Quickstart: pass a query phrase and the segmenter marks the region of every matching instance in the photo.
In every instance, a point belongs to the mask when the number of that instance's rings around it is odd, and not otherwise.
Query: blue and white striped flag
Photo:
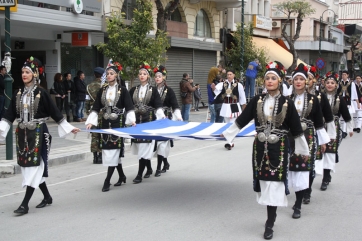
[[[87,131],[96,133],[111,134],[122,137],[127,138],[160,140],[177,139],[188,139],[211,140],[225,140],[219,135],[233,123],[220,123],[192,122],[172,121],[168,119],[161,119],[163,120],[154,121],[136,125],[136,127],[107,129],[92,129]],[[256,133],[254,123],[250,123],[242,129],[236,137],[243,137],[254,136]]]

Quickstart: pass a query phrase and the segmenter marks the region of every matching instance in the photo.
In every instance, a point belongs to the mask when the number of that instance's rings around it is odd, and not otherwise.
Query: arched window
[[[125,14],[125,19],[130,20],[133,18],[133,11],[136,7],[136,0],[124,0],[122,7],[122,11],[121,12]]]
[[[207,15],[205,11],[204,10],[200,10],[197,15],[196,18],[194,33],[195,36],[211,38],[211,29],[209,20]]]
[[[177,22],[182,22],[182,19],[181,14],[178,8],[176,8],[169,18],[168,20],[169,20]]]

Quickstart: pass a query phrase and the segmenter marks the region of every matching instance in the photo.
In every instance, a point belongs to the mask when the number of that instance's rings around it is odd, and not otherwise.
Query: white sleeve
[[[301,136],[296,138],[295,139],[295,154],[300,155],[308,155],[309,157],[309,150],[307,142],[304,135]]]
[[[175,121],[182,120],[182,117],[180,109],[175,109],[172,116],[172,120]]]
[[[10,128],[11,127],[7,121],[2,120],[1,122],[0,120],[0,141],[4,141]]]
[[[322,129],[316,130],[316,131],[318,138],[318,145],[326,144],[326,143],[330,142],[330,138],[325,129],[324,128],[320,128]]]
[[[58,126],[58,131],[59,137],[63,138],[64,137],[68,134],[71,133],[72,130],[76,128],[74,126],[70,124],[64,119]]]
[[[159,119],[165,118],[164,112],[162,108],[158,108],[155,114],[156,116],[156,120],[161,120]]]
[[[213,91],[215,95],[215,99],[222,91],[223,87],[223,83],[219,83],[215,86],[215,90]]]
[[[97,126],[98,124],[98,113],[94,111],[92,111],[89,115],[85,123],[85,125],[92,124],[93,126]]]
[[[346,124],[347,130],[346,128],[347,133],[349,133],[353,132],[353,121],[352,120],[348,122],[346,122]]]
[[[232,143],[235,137],[240,131],[239,127],[237,126],[235,122],[232,125],[222,133],[226,139],[229,143]]]
[[[357,100],[358,98],[357,92],[356,88],[357,88],[356,84],[354,82],[350,83],[352,84],[351,89],[351,102]]]
[[[242,105],[246,104],[246,98],[244,89],[242,84],[240,83],[238,83],[239,100],[240,105]]]
[[[327,134],[328,134],[330,139],[336,139],[336,129],[334,121],[330,121],[332,122],[326,123]]]
[[[133,110],[129,111],[126,115],[126,117],[125,124],[128,125],[133,125],[131,124],[136,123],[136,119],[135,112]]]

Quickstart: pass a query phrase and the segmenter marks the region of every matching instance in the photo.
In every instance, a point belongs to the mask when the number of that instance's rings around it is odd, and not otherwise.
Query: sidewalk
[[[93,159],[93,155],[90,151],[90,143],[91,139],[88,133],[82,132],[78,133],[74,139],[74,134],[70,134],[64,138],[59,138],[57,130],[57,125],[52,119],[47,123],[49,131],[52,136],[52,144],[49,157],[49,167],[59,165],[80,161],[87,160],[91,163]],[[6,145],[0,145],[0,178],[15,174],[19,174],[21,171],[19,166],[16,161],[16,157],[15,134],[13,133],[13,156],[13,160],[6,160]],[[193,110],[190,111],[190,121],[197,122],[205,122],[208,108],[199,108],[200,111],[196,112]],[[85,128],[84,122],[80,123],[76,122],[71,122],[71,124],[81,129]],[[125,153],[130,152],[130,143],[125,143]],[[18,123],[14,122],[13,127],[13,132]]]

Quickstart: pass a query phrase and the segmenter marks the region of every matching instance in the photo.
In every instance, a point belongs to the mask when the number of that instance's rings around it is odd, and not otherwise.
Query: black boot
[[[164,173],[168,170],[169,170],[170,166],[170,164],[168,162],[167,158],[164,158],[164,160],[163,158],[164,166],[161,172]]]
[[[93,152],[93,156],[94,156],[93,160],[93,164],[97,164],[98,161],[98,157],[97,152]]]
[[[151,174],[152,176],[153,171],[151,166],[151,162],[150,160],[146,160],[147,171],[145,175],[144,174],[144,178],[149,178],[150,176]]]
[[[146,166],[147,160],[142,158],[139,161],[139,168],[138,173],[136,177],[133,181],[136,185],[137,184],[142,182],[142,178],[143,172]]]
[[[272,229],[276,220],[276,216],[277,216],[276,212],[277,208],[276,206],[267,206],[267,212],[268,218],[265,225],[264,239],[265,239],[269,240],[273,238],[273,229]]]
[[[301,216],[301,206],[302,202],[305,192],[305,190],[300,190],[302,191],[295,192],[296,196],[296,201],[294,207],[293,206],[294,211],[292,217],[295,219],[299,219]]]
[[[110,190],[111,183],[109,183],[106,179],[102,188],[102,192],[106,192]]]
[[[102,152],[99,152],[98,155],[98,159],[97,164],[102,164]]]
[[[121,186],[122,182],[125,183],[126,183],[126,176],[125,176],[123,171],[122,164],[118,164],[117,168],[116,166],[119,175],[119,179],[117,183],[113,185],[116,186]]]

